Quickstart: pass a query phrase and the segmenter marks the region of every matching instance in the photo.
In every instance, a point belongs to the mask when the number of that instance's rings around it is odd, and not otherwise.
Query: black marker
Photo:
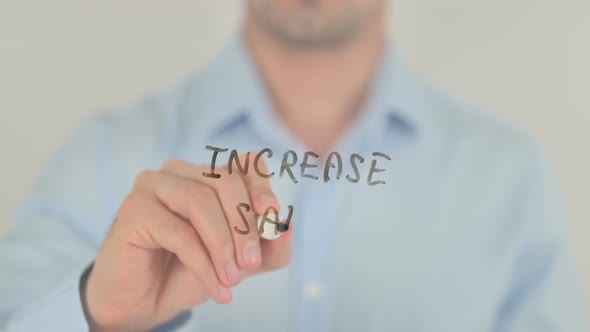
[[[266,215],[257,217],[257,226],[258,232],[261,238],[268,240],[274,240],[280,237],[281,234],[289,230],[289,226],[286,222],[278,222],[278,217],[272,212]]]

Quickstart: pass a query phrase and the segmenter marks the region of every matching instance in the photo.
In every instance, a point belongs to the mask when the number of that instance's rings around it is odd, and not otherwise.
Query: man
[[[444,96],[408,71],[385,36],[386,0],[323,1],[248,0],[242,32],[211,66],[173,89],[145,99],[120,114],[97,114],[85,122],[49,165],[19,213],[14,232],[0,243],[0,308],[6,330],[11,331],[281,331],[584,331],[584,316],[567,237],[551,181],[539,151],[527,139],[505,125]],[[293,213],[289,230],[273,241],[259,239],[256,218],[270,208]],[[331,151],[339,152],[343,167],[333,155],[327,160]]]

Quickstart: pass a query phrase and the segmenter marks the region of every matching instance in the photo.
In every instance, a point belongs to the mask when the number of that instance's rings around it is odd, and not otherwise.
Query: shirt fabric
[[[79,299],[78,281],[84,268],[92,262],[122,200],[130,190],[136,175],[144,169],[157,169],[169,158],[180,158],[195,164],[210,164],[212,155],[205,145],[238,150],[239,154],[269,148],[274,152],[268,160],[270,170],[276,172],[270,182],[282,206],[293,205],[293,257],[290,267],[244,280],[234,291],[234,301],[226,306],[209,301],[160,327],[156,331],[533,331],[585,331],[585,313],[572,261],[572,254],[557,191],[539,148],[523,135],[490,115],[456,101],[421,80],[408,69],[392,46],[387,49],[375,73],[363,112],[334,150],[343,156],[343,173],[338,180],[332,168],[329,182],[323,181],[323,165],[305,171],[320,177],[316,180],[300,177],[298,165],[292,169],[299,183],[278,175],[283,152],[296,150],[299,164],[306,148],[293,139],[273,111],[243,41],[238,36],[213,63],[172,88],[144,98],[120,112],[103,112],[90,115],[68,140],[39,177],[32,192],[18,210],[14,230],[0,241],[0,331],[81,331],[88,330]],[[352,184],[345,175],[355,176],[348,157],[355,152],[366,158],[359,166],[360,181]],[[372,176],[387,183],[369,186],[366,179],[373,158],[383,171]],[[218,155],[218,166],[227,162],[228,152]],[[372,156],[373,152],[386,153],[392,160]]]

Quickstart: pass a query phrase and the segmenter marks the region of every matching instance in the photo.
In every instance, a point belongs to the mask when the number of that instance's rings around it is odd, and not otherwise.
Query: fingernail
[[[224,301],[229,301],[231,298],[231,291],[226,287],[222,285],[218,285],[218,294],[220,298]]]
[[[228,280],[232,283],[236,283],[240,281],[241,277],[240,272],[236,263],[235,259],[232,258],[228,263],[226,267],[226,273]]]
[[[258,263],[261,259],[259,245],[255,242],[251,242],[247,244],[246,244],[243,249],[243,257],[246,264],[254,265]]]
[[[278,209],[280,209],[280,205],[277,200],[275,195],[269,193],[266,193],[258,195],[257,199],[261,206],[265,207],[272,206]]]

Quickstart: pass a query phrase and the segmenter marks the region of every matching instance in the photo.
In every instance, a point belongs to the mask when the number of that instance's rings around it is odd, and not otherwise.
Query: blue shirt
[[[234,289],[234,302],[225,306],[210,302],[180,316],[158,329],[162,331],[498,331],[585,331],[585,318],[580,289],[572,263],[572,252],[554,183],[538,147],[523,135],[498,120],[446,96],[409,71],[392,47],[386,51],[371,86],[371,94],[360,117],[335,149],[343,156],[343,177],[322,182],[323,168],[306,170],[320,177],[319,181],[298,177],[297,185],[285,176],[270,179],[281,205],[293,205],[294,247],[292,264],[286,269],[247,279]],[[33,190],[18,210],[14,230],[0,241],[0,326],[7,331],[82,331],[87,329],[79,298],[78,283],[81,272],[92,261],[120,205],[140,170],[156,169],[173,156],[198,164],[210,164],[211,152],[204,148],[209,145],[245,152],[271,148],[270,169],[279,170],[282,152],[292,149],[301,157],[306,148],[293,139],[275,116],[240,37],[235,39],[212,65],[168,90],[148,96],[121,112],[95,114],[86,119],[42,173]],[[373,176],[387,183],[369,187],[366,180],[373,151],[387,154],[392,160],[378,159],[378,167],[386,170]],[[344,175],[353,173],[347,156],[357,152],[366,159],[360,166],[361,181],[351,184]]]

